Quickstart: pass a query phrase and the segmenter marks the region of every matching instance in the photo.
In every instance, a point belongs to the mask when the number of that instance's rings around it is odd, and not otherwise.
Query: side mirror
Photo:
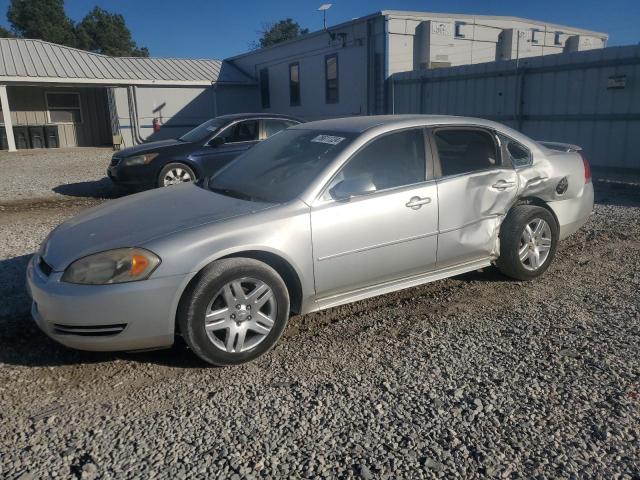
[[[220,136],[215,137],[209,141],[208,146],[215,148],[216,148],[224,144],[225,142],[225,138]]]
[[[339,201],[349,200],[350,198],[374,192],[376,188],[369,175],[362,175],[354,178],[343,180],[331,188],[329,192],[332,198]]]

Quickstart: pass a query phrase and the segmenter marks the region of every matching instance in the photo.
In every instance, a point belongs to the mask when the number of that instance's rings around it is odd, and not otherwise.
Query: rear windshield
[[[228,119],[213,118],[203,123],[185,134],[179,138],[180,141],[189,142],[200,142],[211,137],[223,127],[229,123]]]
[[[315,130],[291,129],[281,131],[250,149],[229,164],[208,182],[209,189],[218,193],[258,201],[281,203],[289,201],[299,196],[311,183],[353,140],[357,135],[350,133],[323,132]]]

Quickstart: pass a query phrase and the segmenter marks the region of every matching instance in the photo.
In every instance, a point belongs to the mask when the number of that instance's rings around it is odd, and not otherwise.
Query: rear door
[[[502,163],[498,141],[494,133],[487,129],[471,127],[444,127],[432,129],[430,133],[436,161],[439,216],[439,228],[437,262],[438,268],[442,268],[488,258],[497,255],[499,226],[503,217],[515,201],[518,188],[518,177],[511,165]]]
[[[224,143],[216,146],[210,142],[210,144],[205,146],[195,154],[203,168],[205,175],[212,175],[229,162],[253,146],[259,141],[260,129],[260,120],[255,119],[253,120],[245,120],[234,123],[228,127],[215,137],[224,138]]]

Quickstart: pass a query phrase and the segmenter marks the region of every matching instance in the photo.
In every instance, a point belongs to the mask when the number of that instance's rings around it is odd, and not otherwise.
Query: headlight
[[[131,282],[147,279],[160,263],[160,258],[148,250],[137,248],[121,248],[90,255],[73,262],[64,272],[61,281],[69,283],[98,285]]]
[[[156,158],[160,154],[156,153],[149,153],[151,154],[138,155],[125,158],[123,160],[124,165],[130,166],[141,165],[145,165],[149,163]]]

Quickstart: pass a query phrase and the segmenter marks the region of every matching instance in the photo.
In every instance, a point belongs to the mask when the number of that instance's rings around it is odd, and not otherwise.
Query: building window
[[[45,92],[48,115],[49,119],[49,123],[82,123],[81,101],[79,93],[61,92]]]
[[[299,63],[297,62],[289,65],[290,87],[290,106],[299,106],[301,102],[300,93],[300,70]]]
[[[325,57],[325,67],[326,89],[326,104],[333,104],[338,103],[339,99],[338,66],[338,55],[336,54]]]
[[[265,68],[260,70],[259,78],[260,78],[261,103],[263,109],[270,108],[270,101],[269,78],[269,73],[267,68]]]
[[[465,38],[465,36],[462,32],[462,26],[465,25],[465,22],[455,22],[455,37],[458,38]]]
[[[538,44],[539,42],[538,37],[538,33],[539,35],[540,31],[541,30],[533,28],[535,29],[532,29],[531,38],[531,43],[534,44]]]
[[[555,32],[554,37],[554,44],[556,45],[560,45],[562,44],[561,39],[562,32]]]

